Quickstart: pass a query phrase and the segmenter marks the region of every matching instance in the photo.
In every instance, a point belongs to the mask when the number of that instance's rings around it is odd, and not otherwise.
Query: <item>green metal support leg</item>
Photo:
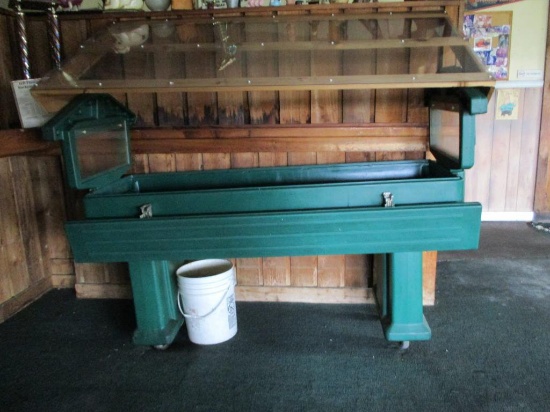
[[[422,252],[404,252],[382,255],[377,255],[375,264],[376,268],[376,299],[385,336],[388,341],[396,341],[429,340],[431,336],[431,331],[423,314],[422,289]]]
[[[134,334],[134,343],[138,345],[148,345],[161,347],[171,344],[183,323],[183,318],[177,308],[177,287],[175,277],[170,274],[168,261],[130,261],[129,266],[137,324],[137,328]]]

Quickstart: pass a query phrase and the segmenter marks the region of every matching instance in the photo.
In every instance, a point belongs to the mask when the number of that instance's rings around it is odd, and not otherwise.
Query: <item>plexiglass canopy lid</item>
[[[376,13],[363,15],[242,17],[179,19],[160,21],[133,21],[114,24],[97,36],[86,41],[77,54],[68,60],[61,69],[50,72],[32,93],[37,97],[85,93],[230,91],[356,89],[493,86],[493,79],[462,37],[458,35],[444,13]]]

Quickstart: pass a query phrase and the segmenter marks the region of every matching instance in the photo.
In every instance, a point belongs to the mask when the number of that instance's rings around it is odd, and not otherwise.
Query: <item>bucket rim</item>
[[[203,278],[207,278],[213,276],[226,274],[228,272],[234,270],[234,265],[230,260],[224,259],[203,259],[186,263],[179,267],[176,271],[176,275],[181,278],[192,279]],[[194,270],[201,269],[209,268],[210,263],[213,268],[216,264],[219,269],[219,272],[211,275],[199,276],[186,276],[186,273]]]

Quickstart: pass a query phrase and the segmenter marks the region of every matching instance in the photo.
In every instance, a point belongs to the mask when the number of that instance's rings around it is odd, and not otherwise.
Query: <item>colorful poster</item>
[[[485,9],[491,7],[499,6],[511,3],[522,1],[523,0],[466,0],[466,11],[471,11]]]
[[[497,80],[508,80],[509,74],[510,38],[511,32],[512,12],[485,12],[483,13],[474,13],[465,15],[463,29],[465,37],[469,39],[471,45],[474,51]]]
[[[495,118],[498,120],[518,120],[518,112],[520,93],[520,89],[499,89],[497,92],[496,111]]]

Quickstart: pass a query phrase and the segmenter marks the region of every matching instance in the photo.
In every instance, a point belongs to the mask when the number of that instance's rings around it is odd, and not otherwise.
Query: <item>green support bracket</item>
[[[136,315],[137,327],[133,339],[135,344],[156,346],[161,347],[168,345],[173,341],[184,321],[177,307],[177,287],[175,277],[170,273],[168,261],[129,261],[129,267]]]
[[[388,341],[408,341],[429,340],[431,336],[431,330],[423,314],[422,287],[422,252],[401,252],[381,255],[377,255],[375,265],[376,286],[375,296],[385,336]]]

